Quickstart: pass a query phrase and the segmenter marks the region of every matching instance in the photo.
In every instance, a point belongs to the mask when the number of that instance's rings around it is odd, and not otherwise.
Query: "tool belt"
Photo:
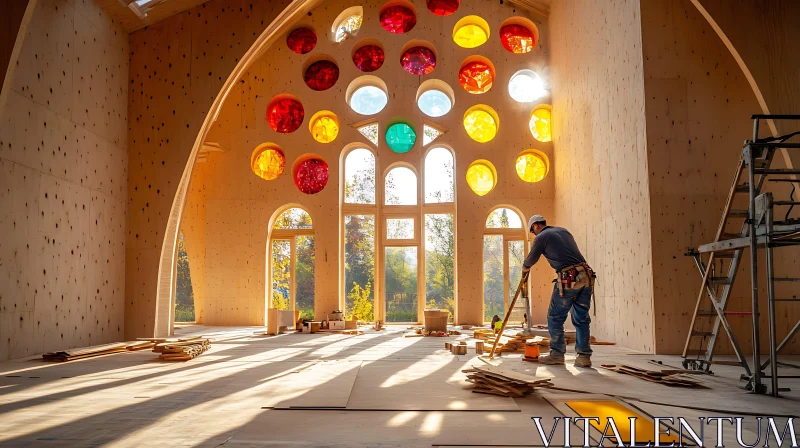
[[[595,306],[594,313],[596,316],[596,306],[594,294],[594,286],[596,281],[597,275],[589,265],[585,262],[569,266],[557,271],[557,277],[554,281],[557,285],[561,297],[564,297],[564,291],[569,290],[578,290],[587,287],[592,287],[592,301]]]

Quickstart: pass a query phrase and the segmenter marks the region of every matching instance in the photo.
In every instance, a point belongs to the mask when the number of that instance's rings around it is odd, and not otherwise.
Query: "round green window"
[[[417,136],[413,128],[409,125],[405,123],[397,123],[390,126],[387,130],[385,136],[386,142],[391,150],[397,153],[405,153],[411,150],[415,144]]]

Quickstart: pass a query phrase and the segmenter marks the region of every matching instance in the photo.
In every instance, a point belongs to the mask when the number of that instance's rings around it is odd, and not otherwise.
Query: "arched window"
[[[268,303],[269,308],[284,310],[300,311],[300,318],[314,319],[314,297],[315,278],[314,274],[315,252],[313,224],[310,215],[304,210],[300,208],[289,208],[282,212],[275,220],[270,238],[270,265],[271,293]]]
[[[385,205],[417,205],[417,176],[412,170],[406,167],[400,166],[389,171],[385,179]]]
[[[423,208],[424,221],[425,303],[425,309],[437,308],[449,310],[451,322],[455,317],[455,185],[454,168],[455,164],[453,152],[448,148],[441,146],[434,146],[428,150],[424,160],[424,184],[425,198]]]
[[[341,213],[343,221],[343,233],[341,254],[343,267],[341,276],[343,303],[346,319],[367,322],[374,322],[376,314],[375,298],[376,232],[377,203],[376,198],[376,157],[372,150],[362,146],[356,146],[345,150],[342,160],[343,166]]]
[[[342,277],[345,314],[349,320],[355,318],[364,321],[382,320],[387,323],[416,323],[422,321],[424,309],[445,309],[449,311],[451,323],[455,318],[455,207],[454,158],[452,150],[442,145],[433,146],[421,156],[421,177],[414,165],[405,163],[389,166],[382,177],[376,178],[376,158],[372,150],[355,145],[343,153],[343,178],[342,212],[343,226]],[[425,192],[423,201],[420,192]]]
[[[343,187],[344,193],[344,202],[350,204],[375,204],[375,156],[369,149],[363,148],[356,148],[348,153],[345,160],[345,178]]]
[[[521,276],[522,264],[526,255],[526,234],[523,223],[525,219],[512,209],[500,207],[492,210],[486,218],[484,234],[483,273],[483,291],[484,321],[490,322],[495,314],[502,319],[512,299]],[[516,324],[522,322],[524,311],[524,301],[518,300],[512,313],[509,323]]]
[[[453,155],[449,150],[443,147],[433,147],[427,154],[425,160],[425,203],[449,203],[454,202],[455,194]]]

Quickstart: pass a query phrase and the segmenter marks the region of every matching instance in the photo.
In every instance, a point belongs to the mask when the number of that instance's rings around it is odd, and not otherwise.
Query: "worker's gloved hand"
[[[523,266],[522,271],[522,273],[526,273],[530,271],[530,268],[526,267]]]

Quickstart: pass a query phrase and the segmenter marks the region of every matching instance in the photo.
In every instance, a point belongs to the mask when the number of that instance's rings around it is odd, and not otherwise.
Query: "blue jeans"
[[[572,322],[576,329],[576,352],[580,355],[591,356],[592,352],[590,345],[590,325],[591,319],[589,313],[591,303],[592,287],[588,286],[575,290],[564,290],[564,298],[560,295],[558,288],[555,284],[548,311],[548,328],[550,336],[550,344],[551,352],[558,352],[563,356],[567,350],[564,335],[564,324],[568,313],[571,313]]]

